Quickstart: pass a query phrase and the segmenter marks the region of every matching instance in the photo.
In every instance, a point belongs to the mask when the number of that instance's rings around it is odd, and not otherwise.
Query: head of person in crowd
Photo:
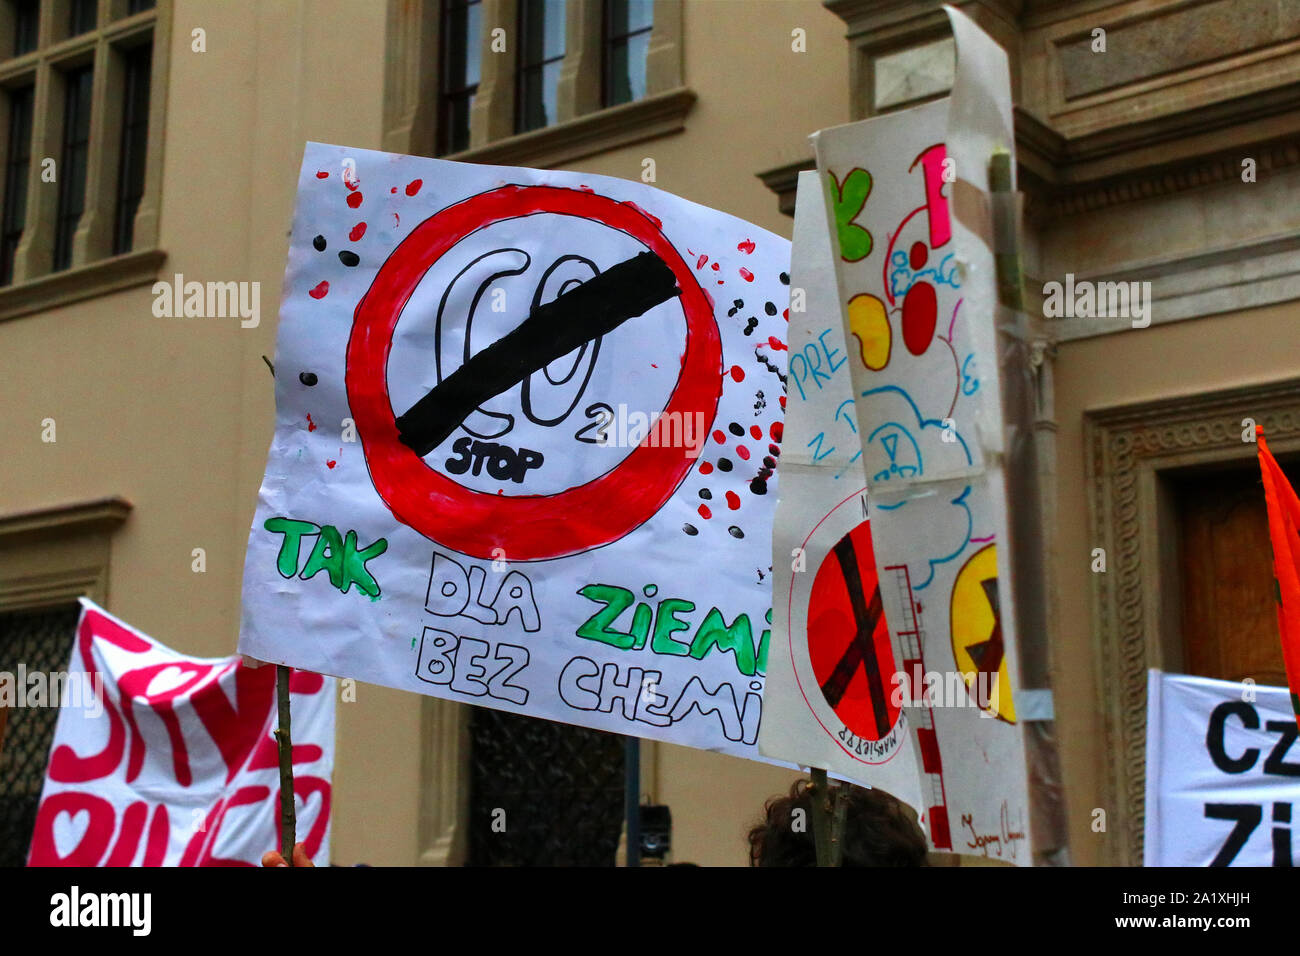
[[[881,790],[848,785],[841,865],[845,867],[918,867],[927,865],[927,840],[911,811],[893,796]],[[812,787],[807,779],[795,781],[788,795],[774,797],[765,804],[765,818],[749,830],[750,861],[753,866],[799,867],[816,865],[816,851],[812,820]]]

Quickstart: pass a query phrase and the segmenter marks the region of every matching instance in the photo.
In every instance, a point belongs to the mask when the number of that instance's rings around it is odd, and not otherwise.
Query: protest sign
[[[771,526],[782,413],[789,242],[749,224],[638,183],[593,175],[463,164],[312,143],[304,154],[281,309],[276,360],[277,423],[246,554],[240,651],[258,658],[454,700],[746,756],[755,756],[770,622]]]
[[[896,677],[899,673],[881,606],[881,584],[872,550],[866,486],[833,267],[829,230],[818,174],[802,172],[798,184],[791,269],[790,358],[781,488],[774,532],[772,638],[760,749],[765,755],[810,766],[890,792],[915,808],[923,807],[908,725]]]
[[[1292,814],[1300,792],[1300,748],[1296,748],[1297,726],[1288,689],[1162,673],[1153,669],[1148,674],[1148,695],[1144,863],[1148,866],[1293,866]]]
[[[258,866],[263,854],[279,844],[279,767],[275,737],[275,667],[248,668],[238,657],[201,659],[179,654],[117,619],[84,598],[68,672],[79,692],[64,699],[59,714],[28,860],[31,866]],[[293,673],[290,687],[294,718],[294,792],[300,839],[310,857],[322,864],[328,861],[331,782],[334,748],[334,682],[314,673]]]
[[[998,369],[998,300],[992,232],[989,166],[995,149],[1013,149],[1009,79],[1005,53],[961,13],[947,7],[958,51],[953,95],[921,106],[815,134],[814,142],[827,208],[863,468],[869,493],[870,529],[883,609],[902,676],[903,698],[922,777],[923,819],[935,848],[978,853],[1023,864],[1031,863],[1025,743],[1015,710],[1020,682],[1003,467],[1004,419]]]

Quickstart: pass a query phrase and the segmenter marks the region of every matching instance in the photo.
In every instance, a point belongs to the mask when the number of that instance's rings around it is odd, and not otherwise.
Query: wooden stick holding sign
[[[281,853],[289,867],[294,866],[293,851],[296,840],[296,819],[294,799],[294,782],[293,778],[290,705],[290,683],[291,669],[284,665],[276,665],[276,681],[278,716],[278,726],[275,732],[278,748],[280,778],[281,840]]]
[[[290,697],[290,686],[291,669],[285,665],[276,665],[276,685],[278,725],[274,733],[277,743],[280,776],[281,854],[289,868],[294,866],[293,853],[296,837],[296,821],[292,756]],[[264,354],[262,358],[275,378],[275,367]]]

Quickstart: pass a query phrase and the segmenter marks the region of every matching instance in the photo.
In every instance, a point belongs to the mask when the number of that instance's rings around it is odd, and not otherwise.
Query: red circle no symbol
[[[682,368],[663,414],[685,416],[704,412],[704,435],[711,426],[722,390],[722,349],[712,306],[685,262],[656,225],[633,206],[596,194],[556,187],[508,185],[457,202],[421,223],[389,256],[356,309],[346,357],[346,386],[349,403],[375,489],[398,519],[430,539],[473,557],[528,561],[561,557],[603,546],[635,530],[662,508],[694,463],[687,447],[649,446],[649,435],[612,470],[586,483],[552,495],[503,496],[468,489],[431,468],[400,440],[387,385],[387,365],[399,316],[424,275],[443,254],[476,231],[505,220],[544,213],[567,215],[595,221],[629,235],[659,256],[675,274],[687,328]]]

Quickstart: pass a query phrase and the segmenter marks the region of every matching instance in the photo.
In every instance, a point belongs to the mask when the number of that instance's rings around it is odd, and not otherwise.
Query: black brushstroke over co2
[[[440,445],[478,406],[507,390],[541,368],[680,293],[672,270],[653,252],[646,251],[624,261],[544,305],[536,307],[518,327],[465,362],[396,420],[400,440],[422,457]]]

